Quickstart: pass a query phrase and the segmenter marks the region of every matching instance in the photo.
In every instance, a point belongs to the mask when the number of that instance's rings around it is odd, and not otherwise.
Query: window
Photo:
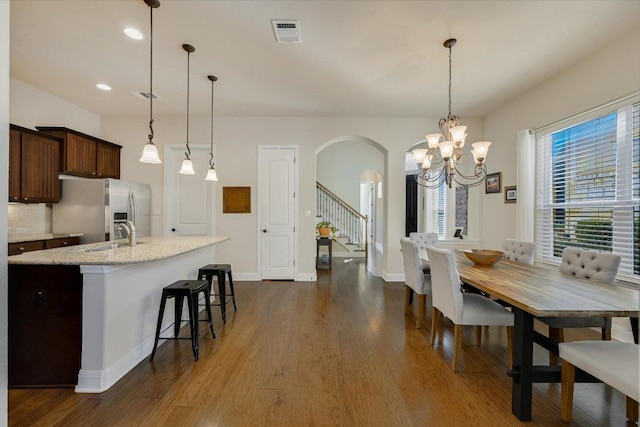
[[[640,249],[638,245],[640,229],[640,133],[639,104],[637,103],[569,127],[537,136],[536,149],[537,200],[536,233],[539,259],[559,263],[562,251],[566,246],[571,246],[617,253],[622,259],[618,274],[640,278]]]
[[[443,186],[433,189],[429,189],[416,185],[417,189],[411,191],[417,191],[417,230],[421,232],[431,232],[438,233],[440,239],[446,239],[446,215],[445,217],[447,187]],[[415,158],[412,152],[407,152],[405,159],[405,170],[408,178],[412,180],[417,172]]]

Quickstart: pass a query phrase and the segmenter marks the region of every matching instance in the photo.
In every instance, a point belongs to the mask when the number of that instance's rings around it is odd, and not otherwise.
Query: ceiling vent
[[[151,99],[149,98],[157,99],[161,99],[157,94],[143,91],[131,91],[130,93],[135,97],[139,99]]]
[[[300,28],[298,20],[272,20],[272,24],[276,38],[278,43],[302,43]]]

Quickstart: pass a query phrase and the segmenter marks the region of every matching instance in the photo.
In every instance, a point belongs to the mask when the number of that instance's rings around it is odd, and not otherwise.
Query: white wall
[[[9,17],[10,13],[10,1],[0,1],[0,177],[0,230],[6,230],[8,222],[7,215],[8,187],[9,107],[9,66],[10,49],[9,45],[10,35]],[[0,425],[6,425],[8,417],[7,413],[8,359],[7,355],[8,343],[8,332],[7,303],[8,291],[7,268],[7,234],[0,231]]]
[[[493,164],[499,165],[503,173],[503,185],[515,185],[517,176],[516,165],[516,133],[523,129],[540,127],[589,109],[630,93],[639,89],[640,63],[640,29],[630,34],[528,92],[489,114],[485,118],[485,139],[493,142],[489,155],[489,161]],[[483,217],[491,219],[482,222],[485,247],[499,249],[504,238],[515,236],[515,204],[504,204],[504,191],[502,195],[494,194],[485,195],[483,206]]]
[[[366,171],[372,169],[380,172],[384,171],[384,155],[375,147],[364,141],[355,139],[344,141],[331,145],[319,152],[316,158],[316,180],[354,208],[358,209],[360,202],[360,187],[361,175]]]
[[[17,79],[11,78],[10,94],[11,98],[10,113],[10,122],[14,124],[33,129],[37,126],[62,126],[100,138],[100,116],[96,114],[60,98],[50,94]]]
[[[404,171],[405,151],[429,131],[437,127],[438,118],[315,118],[293,117],[233,117],[217,116],[215,125],[216,167],[220,180],[217,184],[216,199],[221,201],[222,186],[252,186],[252,213],[248,215],[222,215],[220,202],[215,214],[216,233],[230,235],[231,241],[226,243],[224,252],[219,253],[221,261],[234,263],[234,272],[249,274],[257,272],[258,221],[257,216],[257,147],[261,144],[275,144],[300,145],[299,160],[299,224],[297,269],[302,273],[315,272],[315,218],[301,215],[306,209],[315,212],[315,162],[317,150],[337,138],[348,136],[360,136],[376,142],[387,150],[384,167],[389,171],[385,176],[384,197],[386,201],[383,216],[388,219],[383,233],[385,240],[385,259],[383,263],[383,278],[398,280],[404,270],[398,240],[404,235],[405,185]],[[122,145],[122,179],[144,182],[153,185],[153,207],[162,206],[163,180],[163,166],[142,164],[138,162],[148,131],[148,117],[102,116],[102,137]],[[162,154],[164,145],[184,142],[185,124],[184,117],[162,117],[154,117],[155,142]],[[209,143],[210,117],[197,116],[190,119],[191,143],[204,144]],[[473,134],[474,129],[483,129],[481,120],[464,118],[464,122],[470,127],[470,140],[479,140],[482,134]],[[152,220],[152,233],[161,233],[163,218],[154,216]]]

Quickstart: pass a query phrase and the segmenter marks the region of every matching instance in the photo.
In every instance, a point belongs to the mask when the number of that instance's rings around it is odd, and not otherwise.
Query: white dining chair
[[[424,273],[417,243],[407,238],[401,238],[400,242],[403,256],[405,277],[405,314],[412,304],[414,293],[418,294],[418,313],[416,321],[416,328],[420,328],[425,316],[426,295],[431,293],[431,280],[429,275]]]
[[[426,249],[427,246],[437,246],[438,244],[439,237],[437,233],[426,233],[412,232],[409,234],[409,238],[417,243],[420,249]]]
[[[611,284],[615,282],[616,274],[621,260],[620,256],[611,253],[592,250],[585,250],[574,247],[565,247],[562,253],[562,261],[559,269],[564,274],[594,281]],[[602,340],[611,340],[611,318],[599,317],[550,317],[538,319],[549,326],[549,338],[558,343],[564,342],[564,328],[583,328],[596,327],[601,328],[601,334]],[[558,361],[556,354],[550,354],[550,363],[556,365]]]
[[[561,404],[561,417],[563,421],[570,422],[572,418],[573,395],[575,378],[575,371],[576,367],[588,373],[626,395],[626,411],[627,419],[632,422],[638,422],[638,403],[640,399],[639,358],[639,346],[633,343],[609,341],[577,341],[575,342],[559,344],[559,351],[562,363]]]
[[[460,278],[456,266],[455,256],[452,252],[432,247],[427,247],[428,260],[431,266],[432,300],[433,307],[431,337],[431,345],[434,346],[440,314],[442,314],[450,319],[454,324],[454,344],[452,366],[452,371],[456,370],[458,356],[462,346],[462,338],[463,326],[468,325],[476,326],[476,343],[480,345],[481,331],[480,326],[506,326],[508,339],[509,368],[512,364],[512,342],[514,319],[514,315],[496,302],[482,295],[461,292]]]
[[[534,242],[518,240],[508,238],[503,241],[502,247],[505,254],[504,257],[510,260],[533,265],[536,245]]]

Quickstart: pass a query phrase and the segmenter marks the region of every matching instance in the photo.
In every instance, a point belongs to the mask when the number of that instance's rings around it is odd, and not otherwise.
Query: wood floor
[[[72,389],[9,390],[9,425],[70,426],[473,426],[508,426],[520,424],[510,411],[511,394],[510,380],[507,376],[506,329],[502,327],[485,328],[481,347],[474,345],[473,328],[465,328],[463,348],[457,375],[450,370],[453,335],[452,324],[447,319],[441,322],[445,338],[429,347],[429,328],[415,329],[415,313],[403,315],[404,291],[402,283],[387,283],[366,273],[365,261],[357,260],[346,263],[336,258],[333,271],[318,271],[318,282],[239,282],[235,284],[239,312],[234,313],[230,304],[227,325],[222,325],[218,308],[214,308],[217,340],[204,333],[200,340],[200,360],[194,363],[189,341],[170,341],[160,347],[152,364],[147,359],[105,393],[97,394],[75,394]],[[576,384],[573,426],[625,426],[625,396],[603,384]],[[527,425],[560,426],[560,384],[535,384],[532,422]],[[567,331],[567,339],[589,337],[597,339],[598,333],[591,331]],[[540,364],[546,359],[546,353],[536,348],[535,359]],[[425,324],[429,326],[432,312],[428,309]]]

